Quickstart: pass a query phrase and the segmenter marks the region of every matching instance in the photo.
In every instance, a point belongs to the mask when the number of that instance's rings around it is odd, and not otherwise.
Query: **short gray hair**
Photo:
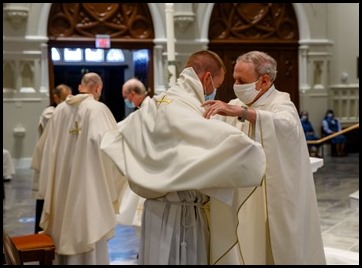
[[[252,51],[241,55],[237,58],[237,62],[239,61],[248,62],[252,63],[254,67],[254,71],[260,76],[265,75],[265,74],[269,75],[269,76],[272,83],[276,79],[277,73],[277,64],[276,60],[266,53],[265,52],[257,51]]]

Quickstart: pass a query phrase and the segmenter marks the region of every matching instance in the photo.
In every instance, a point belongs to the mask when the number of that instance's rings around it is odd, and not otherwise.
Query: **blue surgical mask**
[[[132,103],[134,102],[132,102],[127,99],[124,100],[124,101],[127,107],[130,108],[135,108],[135,105]]]
[[[216,95],[217,90],[215,88],[214,90],[211,94],[206,96],[205,94],[205,101],[211,100],[215,100],[214,99]]]
[[[214,100],[217,92],[217,88],[216,90],[212,77],[211,76],[211,81],[214,88],[213,92],[211,94],[207,95],[205,95],[205,101],[212,100]]]

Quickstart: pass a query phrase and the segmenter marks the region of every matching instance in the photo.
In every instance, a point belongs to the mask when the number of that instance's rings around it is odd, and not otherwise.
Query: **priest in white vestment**
[[[115,119],[108,107],[98,101],[102,90],[102,82],[100,76],[94,73],[88,73],[83,76],[79,90],[82,94],[68,96],[66,100],[58,105],[48,123],[43,134],[40,138],[33,154],[32,167],[39,172],[39,194],[44,200],[44,206],[40,226],[48,234],[53,238],[56,249],[56,256],[55,263],[65,265],[72,264],[96,265],[109,264],[108,246],[107,241],[114,236],[114,229],[116,225],[116,214],[119,208],[119,192],[122,186],[122,176],[111,162],[100,150],[101,137],[106,131],[117,128]]]
[[[206,108],[205,117],[209,118],[213,116],[224,121],[248,134],[252,138],[260,139],[265,151],[267,164],[266,175],[263,180],[262,187],[257,189],[245,203],[240,212],[241,218],[238,233],[241,238],[241,249],[243,253],[245,264],[310,265],[326,264],[321,233],[319,215],[315,187],[307,145],[297,110],[288,93],[279,91],[272,85],[276,77],[277,62],[266,53],[254,51],[240,56],[237,60],[234,69],[234,92],[238,98],[230,101],[229,104],[219,101],[209,101],[204,104]]]
[[[238,224],[238,211],[253,190],[259,187],[265,171],[265,155],[261,145],[251,139],[241,131],[223,122],[215,120],[208,120],[203,117],[204,109],[200,106],[205,100],[205,96],[211,96],[223,81],[225,69],[221,60],[215,53],[208,51],[200,51],[191,55],[175,85],[165,92],[153,97],[148,104],[130,115],[121,131],[108,131],[102,139],[101,148],[115,163],[120,170],[128,179],[131,189],[137,194],[145,198],[139,256],[139,264],[236,264],[243,263],[236,231]]]
[[[38,138],[40,138],[49,120],[53,114],[56,106],[65,100],[68,96],[72,94],[71,88],[65,84],[61,84],[57,86],[51,92],[53,101],[52,104],[45,108],[40,116],[37,127],[38,131]],[[35,226],[34,233],[38,233],[42,230],[39,225],[42,212],[43,208],[44,200],[40,197],[38,193],[39,173],[35,170],[33,170],[33,174],[32,193],[33,197],[36,199],[35,220]]]
[[[117,215],[118,221],[121,224],[134,226],[136,231],[137,237],[140,238],[141,218],[142,218],[143,206],[145,199],[132,191],[127,183],[125,183],[125,187],[121,194],[121,200],[119,214]],[[148,95],[145,85],[139,79],[135,78],[131,78],[124,83],[122,87],[122,95],[124,99],[125,105],[129,108],[136,108],[138,109],[142,107],[147,106],[151,99]],[[120,132],[122,132],[124,126],[127,125],[127,120],[132,117],[127,117],[116,124]]]

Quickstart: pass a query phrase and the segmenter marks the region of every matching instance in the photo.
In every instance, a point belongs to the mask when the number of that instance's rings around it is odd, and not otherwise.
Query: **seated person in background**
[[[309,120],[307,111],[301,111],[300,114],[301,123],[304,131],[305,136],[307,141],[312,140],[318,140],[319,138],[315,133],[312,123]],[[315,156],[320,157],[319,150],[320,145],[310,144],[308,144],[308,147],[310,156],[315,157]]]
[[[334,113],[333,110],[329,109],[330,110],[327,110],[326,114],[322,122],[323,131],[325,135],[329,135],[342,130],[340,122],[337,118],[334,117]],[[345,136],[343,135],[339,135],[331,139],[332,144],[335,144],[337,156],[345,156],[345,152],[344,151],[347,140]]]
[[[13,177],[15,174],[15,169],[11,154],[7,149],[3,148],[3,181],[10,181]]]

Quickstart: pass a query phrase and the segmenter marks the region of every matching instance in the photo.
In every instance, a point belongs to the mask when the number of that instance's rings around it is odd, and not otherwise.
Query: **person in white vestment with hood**
[[[142,220],[139,256],[139,264],[161,265],[176,264],[243,264],[243,255],[239,247],[240,238],[237,233],[239,223],[238,212],[253,191],[260,187],[266,168],[265,154],[260,143],[253,140],[241,131],[219,120],[209,120],[203,117],[204,109],[201,105],[207,99],[214,97],[216,90],[223,82],[225,75],[225,66],[217,54],[206,49],[194,53],[189,57],[184,68],[175,84],[166,91],[154,96],[147,105],[129,115],[122,129],[108,131],[104,136],[101,143],[101,149],[111,158],[128,181],[130,187],[136,194],[145,198]]]
[[[134,226],[135,228],[137,237],[140,238],[141,218],[142,218],[143,204],[145,199],[132,191],[129,187],[128,183],[125,183],[125,187],[122,193],[122,197],[121,204],[118,216],[118,221],[120,224]],[[124,83],[122,87],[122,94],[125,103],[128,108],[138,109],[141,107],[148,105],[151,99],[145,86],[139,79],[135,78],[131,78]],[[131,117],[126,117],[125,119],[117,123],[118,128],[121,132],[126,123],[128,118]]]
[[[108,240],[114,236],[116,221],[116,214],[119,208],[119,198],[122,187],[123,178],[112,162],[101,152],[100,147],[101,138],[106,131],[117,128],[117,124],[113,115],[106,105],[98,101],[101,95],[103,84],[101,78],[98,74],[90,72],[84,75],[79,86],[79,94],[68,96],[65,101],[58,105],[48,123],[34,150],[31,167],[39,172],[39,194],[44,200],[44,205],[40,225],[44,232],[53,238],[56,251],[55,264],[68,265],[74,264],[91,265],[109,265]]]
[[[39,118],[37,129],[38,129],[38,136],[39,138],[42,134],[45,128],[47,123],[53,114],[54,111],[57,105],[64,101],[68,96],[72,94],[72,90],[71,89],[68,85],[64,84],[58,84],[52,91],[51,89],[52,98],[51,105],[45,108]]]
[[[72,94],[71,88],[65,84],[60,84],[51,90],[52,98],[51,105],[45,108],[40,116],[38,123],[38,140],[43,132],[49,120],[53,114],[55,109],[57,105],[64,101],[67,97],[67,96]],[[34,233],[38,233],[42,230],[39,225],[42,212],[43,208],[44,200],[40,198],[37,192],[38,190],[38,185],[39,175],[37,171],[33,169],[33,173],[32,194],[36,200],[35,215],[35,226]]]
[[[206,101],[203,105],[206,109],[204,114],[205,118],[220,119],[241,130],[253,138],[260,137],[266,156],[266,175],[262,182],[262,187],[256,189],[246,202],[240,214],[242,218],[239,226],[243,236],[241,247],[246,249],[244,257],[245,264],[305,265],[310,264],[326,264],[320,225],[320,221],[314,182],[307,145],[298,112],[288,93],[277,90],[274,85],[277,74],[277,62],[268,54],[258,51],[251,51],[238,57],[234,69],[234,91],[237,98],[227,103],[217,100]]]

